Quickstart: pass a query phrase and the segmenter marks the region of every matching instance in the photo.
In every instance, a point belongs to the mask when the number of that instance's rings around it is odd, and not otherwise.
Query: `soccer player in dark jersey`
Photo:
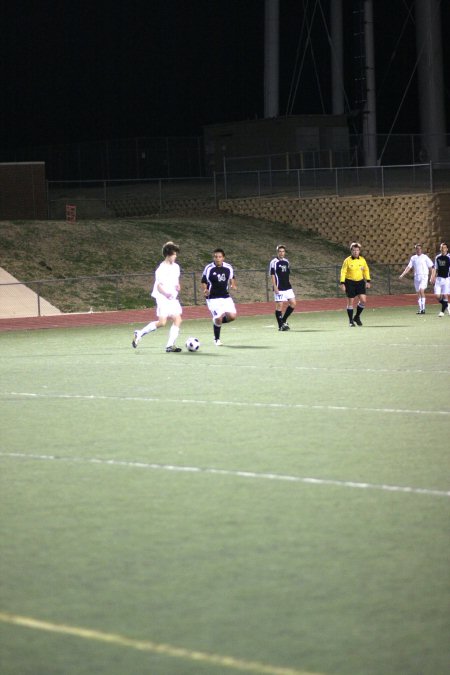
[[[296,305],[295,295],[290,282],[290,271],[289,262],[286,258],[286,249],[284,245],[280,244],[276,248],[277,256],[270,261],[269,270],[272,282],[276,310],[275,314],[280,331],[285,331],[290,329],[287,320],[294,310]]]
[[[232,266],[227,262],[225,262],[225,254],[223,249],[218,248],[213,251],[213,262],[209,263],[204,269],[202,274],[201,283],[206,301],[208,307],[213,318],[214,344],[217,346],[221,346],[220,336],[222,324],[236,320],[237,312],[233,299],[229,294],[229,288],[235,290],[237,286]]]
[[[433,269],[432,267],[430,282],[434,284],[434,292],[442,308],[438,315],[439,317],[443,317],[446,311],[450,314],[450,308],[448,304],[448,297],[450,293],[450,256],[448,251],[448,247],[446,243],[441,243],[440,248],[440,252],[435,258]]]

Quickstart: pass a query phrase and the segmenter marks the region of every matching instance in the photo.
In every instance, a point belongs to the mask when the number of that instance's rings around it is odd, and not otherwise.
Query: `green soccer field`
[[[345,312],[293,314],[290,333],[276,331],[274,316],[242,318],[222,328],[223,347],[214,347],[211,321],[184,321],[179,345],[191,334],[202,341],[199,353],[165,354],[166,328],[145,337],[136,350],[131,349],[132,325],[0,333],[1,522],[0,671],[3,675],[211,675],[230,673],[345,675],[445,675],[449,666],[450,510],[450,401],[449,374],[450,317],[418,316],[410,308],[365,310],[363,328],[348,329]]]

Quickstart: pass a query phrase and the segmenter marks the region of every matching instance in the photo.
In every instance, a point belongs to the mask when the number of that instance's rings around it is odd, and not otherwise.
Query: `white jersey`
[[[433,267],[433,263],[427,255],[423,253],[419,255],[415,254],[410,258],[409,267],[414,270],[414,277],[427,277],[429,269]]]
[[[178,291],[180,274],[180,267],[177,262],[167,263],[163,261],[156,270],[155,275],[155,280],[151,296],[155,298],[157,301],[167,299],[166,296],[158,291],[158,285],[161,285],[165,293],[170,294],[170,299],[176,299],[178,295]]]

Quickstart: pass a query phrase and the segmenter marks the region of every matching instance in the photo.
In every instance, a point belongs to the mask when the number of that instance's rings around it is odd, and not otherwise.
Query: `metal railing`
[[[149,293],[151,278],[150,274],[117,274],[77,277],[61,279],[46,279],[12,283],[0,284],[0,317],[23,316],[43,316],[55,313],[48,304],[63,313],[77,313],[139,309],[143,309],[153,306],[154,302]],[[340,264],[318,267],[292,268],[291,280],[298,299],[337,297],[342,295],[339,285]],[[264,302],[273,300],[270,279],[265,268],[235,270],[239,288],[233,295],[237,303]],[[393,264],[371,265],[373,286],[369,293],[375,295],[398,294],[413,291],[412,285],[397,279],[404,265]],[[185,306],[205,304],[201,288],[201,273],[185,271],[182,274],[182,286],[181,301]],[[21,300],[18,291],[20,287],[27,290],[28,297],[26,303],[28,313],[19,313]],[[13,295],[16,311],[11,310]],[[30,292],[34,295],[30,301]]]
[[[428,163],[393,166],[316,168],[306,169],[272,169],[215,173],[209,177],[190,177],[128,180],[68,181],[48,181],[48,191],[49,219],[64,219],[67,203],[76,205],[79,219],[133,215],[140,216],[176,208],[196,207],[201,208],[216,208],[221,199],[286,196],[296,198],[363,195],[382,196],[419,192],[433,192],[450,189],[450,163],[438,165]]]

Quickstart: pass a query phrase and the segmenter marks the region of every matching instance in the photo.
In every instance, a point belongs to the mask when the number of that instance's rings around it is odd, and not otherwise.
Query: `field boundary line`
[[[322,410],[344,412],[366,412],[375,413],[429,415],[450,416],[450,410],[430,410],[412,409],[380,408],[319,404],[315,404],[259,402],[191,399],[169,399],[153,397],[126,396],[120,395],[114,396],[87,394],[44,394],[29,392],[1,392],[0,397],[17,397],[41,399],[95,400],[124,401],[149,403],[195,405],[208,405],[273,409]]]
[[[73,463],[102,465],[185,473],[205,474],[234,477],[257,480],[267,480],[316,485],[343,487],[357,489],[376,490],[396,493],[417,494],[440,497],[450,497],[450,491],[408,486],[403,486],[331,479],[319,478],[281,474],[215,468],[151,463],[133,461],[110,459],[71,457],[13,452],[0,452],[0,457],[24,459],[43,461],[55,461]]]
[[[179,659],[187,660],[237,670],[265,675],[321,675],[317,673],[313,673],[296,669],[273,666],[254,661],[243,660],[228,656],[212,653],[202,652],[173,646],[168,644],[130,638],[114,633],[107,633],[97,630],[39,620],[34,618],[12,614],[5,612],[0,612],[0,621],[12,625],[66,635],[110,644]]]

